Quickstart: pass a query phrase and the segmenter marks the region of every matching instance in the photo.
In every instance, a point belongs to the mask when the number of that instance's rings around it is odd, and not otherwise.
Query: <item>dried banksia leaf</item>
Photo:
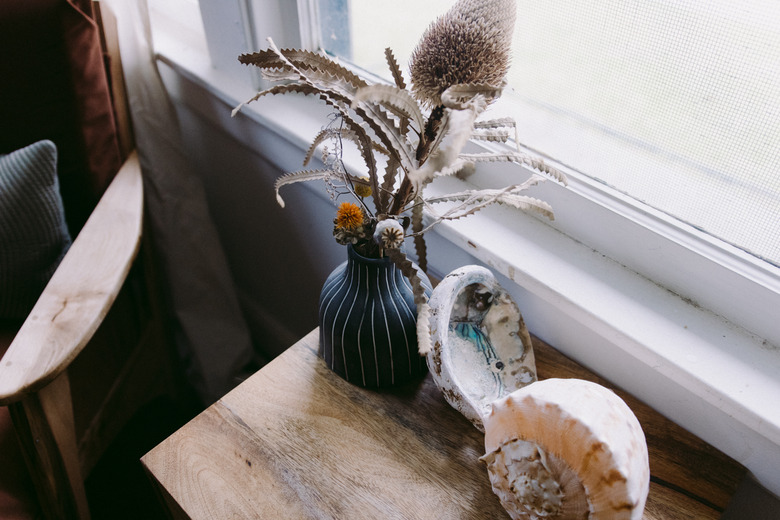
[[[471,140],[482,140],[506,142],[513,137],[517,142],[516,122],[510,118],[491,119],[490,120],[478,121],[474,122]]]
[[[366,85],[367,83],[348,69],[338,64],[328,57],[305,50],[293,49],[286,49],[276,50],[272,48],[266,50],[240,55],[238,61],[243,64],[255,66],[264,70],[284,69],[291,70],[290,65],[303,70],[327,72],[347,84],[357,87]]]
[[[448,11],[427,28],[411,57],[410,70],[413,91],[422,104],[433,107],[441,104],[441,95],[448,87],[458,84],[488,84],[497,86],[501,84],[509,68],[511,39],[514,26],[516,8],[514,0],[460,0]]]
[[[393,189],[400,163],[393,157],[389,157],[386,166],[382,184],[378,195],[379,201],[379,205],[384,208],[388,208],[390,195],[393,191]]]
[[[431,348],[429,322],[430,310],[426,293],[426,288],[423,284],[422,280],[413,264],[400,249],[392,249],[386,250],[385,253],[402,272],[411,283],[418,315],[417,322],[417,327],[418,349],[420,355],[425,355]]]
[[[496,153],[491,152],[489,153],[459,154],[460,159],[470,162],[512,162],[526,165],[540,172],[547,174],[548,176],[564,185],[568,184],[567,178],[565,174],[556,168],[548,164],[540,158],[524,153],[518,152]]]
[[[278,204],[283,208],[285,204],[279,193],[281,187],[298,182],[317,180],[325,180],[335,176],[339,176],[339,173],[333,170],[324,169],[322,170],[304,170],[285,174],[275,180],[275,191]]]
[[[420,197],[418,197],[417,204],[414,205],[412,209],[412,231],[414,234],[414,243],[419,262],[420,267],[423,271],[427,271],[427,246],[422,231],[423,231],[424,221],[424,206]]]
[[[413,264],[400,249],[395,248],[384,251],[387,256],[402,272],[410,282],[412,286],[415,304],[419,307],[421,305],[428,302],[428,297],[426,294],[426,288],[421,277],[419,276],[417,268]]]
[[[420,194],[423,187],[433,180],[435,176],[439,175],[455,173],[464,165],[464,161],[459,160],[458,156],[470,138],[474,122],[479,114],[486,108],[486,101],[483,96],[478,95],[459,109],[449,110],[446,122],[440,130],[438,135],[442,136],[425,163],[419,168],[409,171],[408,177],[412,184],[414,194]]]
[[[479,141],[506,142],[515,135],[513,132],[506,129],[475,129],[469,138],[474,141]]]
[[[335,139],[342,140],[348,140],[354,143],[360,148],[363,144],[357,133],[350,129],[343,129],[327,128],[320,131],[315,137],[310,145],[303,162],[306,167],[313,157],[317,147],[327,140]],[[374,151],[387,155],[388,151],[376,143],[370,142]],[[364,153],[361,148],[361,153]]]
[[[315,137],[309,147],[303,161],[303,165],[307,166],[311,160],[317,147],[325,141],[336,138],[347,138],[346,136],[347,132],[342,129],[340,130],[331,128],[327,128],[320,131]]]
[[[421,356],[427,355],[432,350],[433,346],[431,339],[431,332],[429,323],[431,314],[429,303],[423,303],[418,306],[417,329],[418,351]]]
[[[488,103],[500,96],[506,81],[502,81],[499,85],[495,85],[484,83],[462,84],[458,84],[448,87],[445,91],[441,93],[441,103],[448,108],[457,109],[467,109],[470,103],[477,95],[481,95]]]
[[[392,86],[379,84],[365,87],[358,89],[353,99],[353,106],[359,102],[367,102],[379,104],[386,108],[389,111],[401,118],[405,118],[413,121],[417,129],[421,132],[425,124],[423,116],[417,104],[408,92]]]
[[[540,214],[554,221],[554,216],[551,206],[547,203],[539,199],[518,194],[512,186],[499,190],[472,190],[439,197],[426,201],[432,204],[447,202],[458,202],[462,204],[454,207],[441,216],[439,220],[455,220],[469,216],[492,204],[504,204],[527,212]]]
[[[314,95],[319,94],[322,92],[315,87],[305,84],[286,84],[284,85],[277,85],[268,89],[259,92],[247,101],[241,103],[232,110],[231,117],[235,117],[240,110],[245,106],[267,95],[275,95],[291,93],[298,93],[308,95]]]
[[[478,121],[474,123],[474,129],[500,128],[509,127],[514,128],[516,127],[516,123],[513,118],[508,117],[503,118],[482,121]]]
[[[385,56],[392,75],[395,83],[398,88],[404,90],[406,89],[406,85],[401,72],[400,68],[394,55],[390,47],[385,49]]]

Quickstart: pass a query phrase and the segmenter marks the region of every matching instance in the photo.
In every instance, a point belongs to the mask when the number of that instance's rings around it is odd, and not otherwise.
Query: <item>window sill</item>
[[[761,339],[680,297],[533,217],[505,208],[491,208],[458,222],[441,224],[429,234],[429,264],[438,275],[468,263],[482,262],[503,276],[502,281],[518,303],[532,332],[573,358],[643,400],[663,414],[747,466],[768,489],[780,495],[780,410],[771,396],[780,396],[780,353]],[[254,94],[252,87],[233,81],[208,65],[208,58],[158,39],[159,57],[170,93],[284,171],[297,170],[312,136],[321,128],[327,109],[312,99],[278,96],[244,108],[241,117],[230,119],[231,109]],[[430,187],[429,193],[452,190],[458,179],[443,179]],[[312,192],[325,196],[323,191],[312,185]]]

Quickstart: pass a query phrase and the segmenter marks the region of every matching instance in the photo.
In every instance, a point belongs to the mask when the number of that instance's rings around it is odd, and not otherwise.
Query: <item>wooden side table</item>
[[[477,459],[484,454],[483,435],[446,403],[429,375],[419,383],[390,391],[366,390],[350,385],[329,371],[317,356],[318,338],[316,329],[144,456],[142,462],[174,517],[200,519],[249,518],[278,519],[316,518],[353,519],[466,519],[509,518],[491,490],[485,465]],[[717,519],[746,472],[741,466],[625,394],[621,394],[640,419],[649,442],[652,479],[645,520]],[[579,377],[605,383],[536,339],[535,349],[540,377]]]

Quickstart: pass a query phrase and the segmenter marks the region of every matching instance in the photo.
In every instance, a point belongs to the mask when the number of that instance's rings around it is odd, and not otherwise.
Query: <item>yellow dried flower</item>
[[[367,184],[355,184],[354,188],[355,194],[363,198],[371,196],[372,192],[371,187]]]
[[[343,202],[339,207],[337,211],[337,215],[334,221],[335,227],[344,229],[353,230],[362,225],[364,219],[364,215],[360,207],[356,204],[349,202]]]
[[[448,87],[458,84],[487,84],[499,86],[509,69],[511,40],[516,14],[515,0],[459,0],[449,11],[440,17],[427,28],[411,57],[410,72],[414,93],[420,102],[431,107],[441,105],[441,95]]]

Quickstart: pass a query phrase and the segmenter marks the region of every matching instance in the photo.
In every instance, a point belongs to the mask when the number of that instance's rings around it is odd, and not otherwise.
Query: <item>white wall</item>
[[[195,173],[202,179],[207,195],[209,207],[228,261],[245,317],[249,325],[256,350],[266,359],[271,359],[317,325],[317,307],[320,288],[330,271],[345,259],[343,248],[332,240],[333,205],[304,187],[296,186],[285,191],[286,209],[280,208],[275,199],[273,182],[282,172],[253,150],[248,148],[214,125],[208,118],[223,112],[229,116],[230,108],[214,98],[197,106],[197,110],[184,103],[175,103],[187,150]],[[241,118],[228,120],[240,130]]]

